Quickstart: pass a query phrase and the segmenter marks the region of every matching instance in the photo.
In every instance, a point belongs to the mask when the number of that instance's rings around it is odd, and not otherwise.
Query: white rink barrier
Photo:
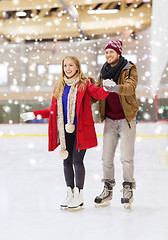
[[[48,124],[36,123],[37,124],[24,123],[22,124],[0,124],[0,137],[46,137],[48,134]],[[168,137],[168,126],[167,122],[154,122],[149,123],[138,123],[137,126],[137,136],[142,137]],[[96,132],[98,137],[103,135],[103,130],[104,124],[102,123],[97,123],[95,124]]]

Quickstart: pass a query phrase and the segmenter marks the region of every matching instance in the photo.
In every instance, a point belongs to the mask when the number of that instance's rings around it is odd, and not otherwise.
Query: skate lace
[[[126,198],[130,198],[132,195],[132,189],[128,188],[123,188],[123,190],[122,188],[120,192],[123,192],[123,197]]]
[[[67,193],[66,199],[63,201],[67,201],[71,198],[71,194],[69,193]]]
[[[65,201],[69,200],[70,196],[71,195],[67,195]]]
[[[106,187],[105,186],[102,192],[99,196],[99,198],[104,198],[108,196],[110,191],[111,192],[113,191],[111,190],[110,190]]]

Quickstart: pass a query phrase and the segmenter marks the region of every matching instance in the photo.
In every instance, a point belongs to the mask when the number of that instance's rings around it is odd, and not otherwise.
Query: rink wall
[[[28,124],[24,123],[26,124],[0,124],[0,137],[47,137],[48,133],[48,124]],[[138,123],[137,126],[137,136],[142,137],[168,137],[168,126],[167,122],[154,122],[156,123],[150,122],[152,123]],[[102,123],[97,123],[95,124],[96,132],[98,137],[102,137],[103,135],[103,130],[104,124]]]

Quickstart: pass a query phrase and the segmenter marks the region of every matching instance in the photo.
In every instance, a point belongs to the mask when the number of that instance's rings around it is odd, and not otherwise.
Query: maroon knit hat
[[[119,40],[114,40],[110,41],[105,47],[105,51],[107,49],[111,49],[115,50],[118,54],[122,55],[122,42]]]

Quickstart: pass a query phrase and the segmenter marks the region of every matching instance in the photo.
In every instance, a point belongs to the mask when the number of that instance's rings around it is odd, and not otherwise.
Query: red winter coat
[[[96,99],[104,99],[108,96],[109,92],[104,91],[103,88],[101,88],[97,87],[91,83],[87,82],[84,87],[84,89],[77,92],[77,103],[76,107],[77,121],[77,133],[76,131],[77,144],[76,149],[80,149],[79,150],[91,148],[97,146],[97,139],[92,115],[91,104],[91,96]],[[39,115],[43,118],[49,118],[49,126],[48,130],[49,142],[49,151],[53,151],[60,145],[59,140],[57,137],[57,100],[54,96],[52,99],[51,107],[47,109],[40,110],[34,111],[35,116]]]

